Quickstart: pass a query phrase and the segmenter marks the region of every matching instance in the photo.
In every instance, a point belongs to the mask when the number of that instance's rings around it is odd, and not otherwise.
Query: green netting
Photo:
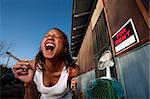
[[[87,99],[113,99],[117,98],[119,99],[125,96],[124,95],[123,89],[119,82],[117,80],[113,80],[112,78],[112,80],[108,79],[96,79],[98,80],[94,80],[90,82],[87,88],[87,93],[86,95]]]

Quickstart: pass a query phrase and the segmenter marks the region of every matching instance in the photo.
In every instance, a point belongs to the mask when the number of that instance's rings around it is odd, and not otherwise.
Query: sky
[[[55,27],[59,28],[67,34],[69,40],[70,40],[72,16],[72,0],[0,0],[0,42],[3,41],[7,46],[7,48],[9,44],[10,46],[8,50],[9,51],[16,56],[21,59],[26,59],[24,58],[33,59],[39,50],[41,41],[43,37],[48,30],[49,29]],[[5,56],[4,57],[0,57],[0,64],[6,64],[9,57]],[[10,58],[9,64],[8,67],[12,67],[16,62],[14,59]]]

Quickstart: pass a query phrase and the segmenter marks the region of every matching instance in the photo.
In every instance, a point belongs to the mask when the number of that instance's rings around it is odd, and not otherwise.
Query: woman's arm
[[[29,83],[31,84],[24,84],[25,90],[25,92],[24,99],[38,99],[39,95],[38,91],[37,90],[36,84],[33,82]]]
[[[24,83],[25,90],[24,99],[39,99],[40,98],[40,94],[37,89],[37,86],[33,80],[29,83]],[[31,60],[30,63],[34,71],[35,69],[36,71],[36,68],[37,64],[35,60]]]
[[[14,65],[13,70],[14,74],[16,78],[20,79],[20,82],[21,80],[24,84],[25,92],[24,98],[27,99],[38,99],[38,94],[36,86],[33,80],[35,73],[37,64],[35,60],[27,61],[29,60],[23,60],[18,62]],[[24,70],[23,67],[24,68],[26,68],[25,72]]]

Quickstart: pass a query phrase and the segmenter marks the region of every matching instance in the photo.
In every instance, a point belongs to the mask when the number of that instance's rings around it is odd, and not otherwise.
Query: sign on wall
[[[134,24],[133,25],[133,21],[131,17],[119,30],[115,33],[112,37],[114,43],[115,51],[116,53],[123,50],[128,47],[129,47],[134,44],[140,41],[139,40]]]

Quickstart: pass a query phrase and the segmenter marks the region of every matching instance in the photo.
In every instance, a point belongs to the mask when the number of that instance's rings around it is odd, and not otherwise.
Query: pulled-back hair
[[[75,62],[72,58],[69,52],[69,44],[66,34],[64,32],[57,28],[53,28],[49,30],[55,29],[53,30],[57,30],[62,34],[65,41],[65,42],[64,48],[67,48],[67,51],[64,51],[62,55],[64,61],[68,68],[68,66],[70,66],[75,68]],[[41,47],[40,49],[35,58],[35,59],[38,63],[40,66],[37,67],[41,70],[44,70],[45,58],[42,52]]]

